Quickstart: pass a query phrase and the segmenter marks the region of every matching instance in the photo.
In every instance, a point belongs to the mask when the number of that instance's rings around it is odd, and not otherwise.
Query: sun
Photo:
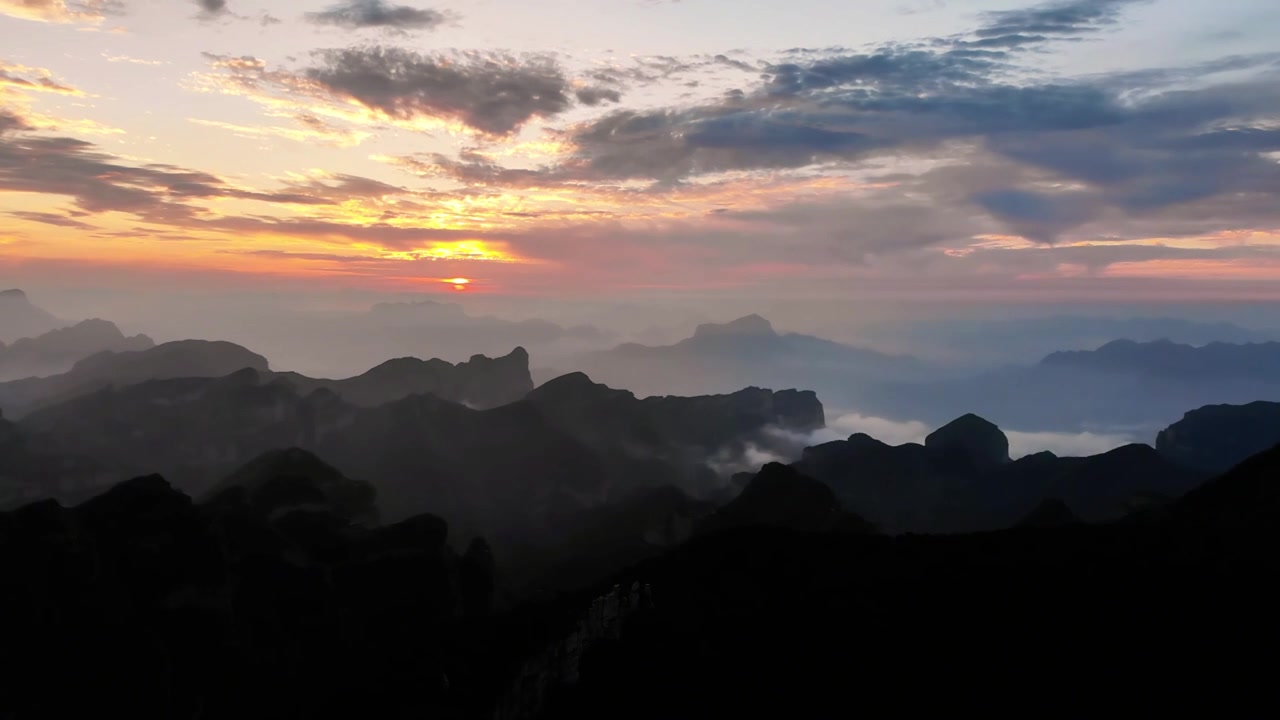
[[[465,291],[471,282],[471,280],[467,278],[452,278],[443,280],[443,282],[451,284],[455,291]]]

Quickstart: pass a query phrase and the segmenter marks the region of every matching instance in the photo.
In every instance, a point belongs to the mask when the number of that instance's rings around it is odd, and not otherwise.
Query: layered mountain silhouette
[[[1012,527],[1049,499],[1060,502],[1087,523],[1120,520],[1148,502],[1176,497],[1196,486],[1206,478],[1204,473],[1172,463],[1149,446],[1133,444],[1093,457],[1058,457],[1046,451],[1009,462],[1007,438],[996,426],[974,415],[966,415],[932,433],[923,444],[888,445],[864,434],[806,449],[796,469],[829,485],[845,507],[856,512],[887,532],[945,532],[990,530]]]
[[[16,427],[26,448],[49,461],[84,463],[100,482],[159,471],[188,492],[207,493],[239,466],[280,448],[298,447],[377,487],[384,516],[392,520],[428,510],[450,518],[467,532],[482,533],[502,542],[553,534],[562,518],[648,487],[677,483],[693,493],[717,486],[716,473],[705,463],[710,453],[764,441],[776,427],[804,433],[822,425],[822,407],[812,393],[750,389],[725,397],[641,399],[575,378],[542,387],[529,398],[488,410],[473,409],[431,394],[410,395],[373,407],[362,407],[323,387],[303,393],[294,378],[249,368],[218,378],[188,377],[111,386],[29,413]],[[24,498],[52,494],[73,500],[85,493],[84,478],[55,475],[18,482]]]
[[[267,518],[276,518],[298,511],[328,513],[350,525],[375,526],[379,518],[375,500],[376,490],[368,483],[351,480],[310,452],[297,448],[268,451],[247,464],[216,485],[208,494],[210,504],[218,505],[246,505]]]
[[[861,334],[874,340],[936,361],[978,367],[1008,364],[1034,364],[1049,354],[1067,348],[1097,348],[1119,337],[1143,343],[1165,340],[1196,346],[1218,343],[1254,343],[1277,339],[1276,333],[1252,330],[1230,322],[1207,322],[1174,317],[1123,317],[1100,315],[1057,315],[1047,317],[959,319],[895,322],[864,328]]]
[[[1229,344],[1217,343],[1196,347],[1163,341],[1140,343],[1120,339],[1091,351],[1056,352],[1032,366],[1011,367],[966,378],[924,382],[871,384],[863,389],[858,407],[862,412],[883,417],[940,422],[967,410],[1022,430],[1077,431],[1111,428],[1139,429],[1153,432],[1176,420],[1187,408],[1215,404],[1239,404],[1260,400],[1280,400],[1280,343]]]
[[[801,381],[829,403],[845,398],[859,383],[920,377],[928,369],[913,358],[882,353],[797,333],[778,333],[766,319],[758,315],[749,315],[724,324],[705,324],[698,326],[693,336],[667,347],[624,344],[611,350],[577,355],[565,361],[568,366],[610,385],[627,388],[639,395],[722,393],[746,386],[785,387]]]
[[[1280,374],[1280,342],[1233,344],[1217,342],[1198,347],[1164,340],[1142,343],[1126,340],[1118,340],[1104,344],[1094,351],[1063,351],[1050,354],[1041,361],[1042,366],[1078,368],[1102,372],[1137,373],[1202,381],[1218,378],[1275,380]]]
[[[196,329],[202,336],[228,339],[261,352],[271,358],[273,367],[313,377],[347,377],[356,375],[389,359],[402,357],[439,358],[452,362],[463,362],[476,355],[494,357],[506,354],[514,347],[525,347],[541,357],[557,357],[616,344],[616,336],[593,326],[564,326],[538,319],[518,321],[472,314],[461,304],[429,301],[382,303],[365,310],[350,312],[280,312],[262,321],[211,319]],[[181,326],[170,331],[188,333],[194,330]]]
[[[481,409],[487,409],[514,402],[525,396],[533,388],[527,350],[518,346],[507,355],[493,359],[478,354],[465,362],[454,364],[437,359],[402,358],[388,361],[359,376],[341,380],[312,379],[295,373],[278,373],[277,377],[284,378],[305,394],[321,389],[329,390],[350,403],[363,406],[375,406],[416,394],[430,393],[444,399]]]
[[[1259,401],[1242,405],[1216,405],[1203,407],[1185,414],[1183,418],[1159,433],[1156,446],[1160,453],[1172,461],[1208,472],[1224,472],[1250,457],[1280,444],[1280,403]]]
[[[1280,567],[1273,549],[1280,529],[1275,479],[1280,476],[1280,454],[1270,450],[1190,493],[1151,523],[1093,526],[1073,523],[1062,505],[1040,508],[1023,528],[975,535],[880,537],[848,533],[811,533],[759,526],[703,535],[674,552],[640,563],[609,580],[621,588],[639,582],[652,586],[656,608],[625,623],[608,651],[591,654],[548,702],[543,715],[560,718],[661,716],[664,708],[679,707],[684,717],[762,715],[823,718],[844,713],[850,698],[847,677],[857,677],[859,707],[872,714],[934,713],[961,706],[1014,715],[1034,706],[1073,716],[1099,704],[1136,711],[1174,712],[1191,704],[1217,707],[1224,698],[1271,710],[1277,705],[1254,653],[1268,651],[1268,635],[1280,628],[1272,609],[1280,594],[1266,576]],[[981,662],[973,662],[974,648],[986,648]],[[1001,691],[989,686],[991,677],[1000,677]]]
[[[0,407],[5,407],[14,418],[47,405],[74,398],[109,386],[121,386],[160,379],[220,377],[248,368],[288,382],[305,395],[324,388],[356,405],[372,406],[420,393],[431,393],[442,398],[480,408],[489,408],[519,400],[532,388],[526,350],[517,348],[505,356],[493,359],[477,356],[456,365],[439,360],[397,359],[382,364],[359,376],[338,380],[308,378],[296,373],[270,373],[267,359],[233,343],[191,340],[168,343],[138,351],[102,352],[81,360],[65,373],[43,378],[31,378],[0,384]]]
[[[72,508],[48,500],[0,516],[0,589],[5,635],[4,679],[0,681],[0,711],[26,717],[77,717],[108,708],[136,718],[176,717],[195,712],[206,717],[341,716],[453,715],[489,694],[477,691],[504,665],[506,647],[519,648],[518,636],[486,641],[489,630],[464,632],[465,627],[487,622],[495,578],[478,540],[465,555],[450,549],[448,524],[436,516],[418,516],[390,526],[364,527],[349,522],[347,503],[298,502],[298,498],[336,498],[349,486],[313,459],[289,451],[254,464],[213,500],[197,504],[156,475],[133,479]]]
[[[235,344],[217,341],[187,340],[168,343],[141,350],[120,352],[104,351],[77,361],[67,373],[41,378],[29,378],[0,384],[0,405],[14,418],[41,407],[75,398],[105,388],[161,379],[219,377],[247,368],[265,372],[269,367],[265,358]]]
[[[6,347],[0,346],[0,382],[22,378],[60,374],[68,371],[80,360],[102,352],[127,352],[144,350],[154,347],[155,343],[145,335],[126,337],[114,323],[97,319],[84,321],[69,327],[57,329],[35,337],[19,339]]]
[[[795,468],[779,463],[769,463],[750,479],[739,495],[701,523],[699,530],[705,533],[719,532],[736,528],[768,527],[810,532],[873,532],[874,528],[870,523],[845,509],[829,486],[798,472]]]
[[[32,304],[25,293],[18,289],[0,290],[0,344],[13,342],[20,339],[37,336],[62,327],[68,324],[46,311]]]
[[[76,367],[102,384],[0,424],[0,480],[10,502],[59,495],[0,514],[0,599],[7,649],[0,661],[0,714],[64,717],[113,710],[133,717],[424,716],[457,717],[817,717],[848,713],[852,676],[859,710],[872,713],[933,712],[968,705],[1021,713],[1041,702],[1059,710],[1185,708],[1186,696],[1266,703],[1270,667],[1253,661],[1277,631],[1274,548],[1280,537],[1280,449],[1268,449],[1219,474],[1203,471],[1266,436],[1272,405],[1193,410],[1153,448],[1134,444],[1092,457],[1068,458],[1042,453],[1012,461],[1005,432],[979,414],[963,414],[916,444],[890,446],[863,434],[809,448],[795,464],[769,463],[729,480],[709,467],[711,456],[767,447],[777,433],[803,435],[823,426],[825,411],[814,392],[750,388],[723,395],[640,397],[573,372],[529,391],[525,354],[462,363],[396,361],[368,377],[330,382],[270,371],[258,355],[220,346],[214,356],[250,365],[221,376],[128,380],[202,365],[175,355],[150,356],[144,352],[103,354]],[[466,377],[478,388],[520,394],[516,400],[481,410]],[[992,693],[992,676],[1014,689]]]

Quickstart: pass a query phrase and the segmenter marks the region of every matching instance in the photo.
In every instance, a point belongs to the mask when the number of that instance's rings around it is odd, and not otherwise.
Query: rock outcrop
[[[1010,462],[1008,439],[996,425],[974,414],[966,414],[928,435],[925,440],[925,447],[936,454],[953,454],[966,460],[979,472],[985,472]]]
[[[635,582],[626,587],[618,585],[595,599],[566,635],[523,663],[507,691],[500,697],[492,716],[496,720],[535,720],[542,717],[555,692],[572,689],[579,682],[584,656],[595,647],[603,643],[621,640],[630,621],[653,607],[652,591],[649,585]]]
[[[1280,444],[1280,403],[1259,401],[1243,405],[1221,405],[1207,406],[1186,413],[1183,418],[1159,433],[1156,442],[1156,449],[1171,461],[1211,473],[1225,472],[1246,459]]]

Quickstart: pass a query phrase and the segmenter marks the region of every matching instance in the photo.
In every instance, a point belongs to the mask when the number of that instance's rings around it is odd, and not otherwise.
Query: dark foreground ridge
[[[299,450],[268,454],[233,476],[207,502],[195,503],[158,476],[138,477],[70,510],[48,500],[0,516],[0,582],[6,651],[0,658],[0,714],[13,717],[78,717],[108,711],[138,718],[398,717],[567,718],[847,717],[851,704],[873,714],[954,711],[1070,716],[1102,707],[1132,712],[1241,707],[1267,715],[1279,709],[1272,685],[1280,537],[1280,447],[1255,457],[1154,514],[1111,525],[1082,525],[1050,506],[1017,529],[974,535],[886,537],[843,509],[827,487],[780,463],[763,468],[737,500],[698,520],[690,541],[577,591],[494,612],[495,561],[487,542],[474,538],[462,553],[450,547],[447,523],[428,514],[383,527],[368,527],[368,488]],[[635,504],[670,509],[671,500]]]

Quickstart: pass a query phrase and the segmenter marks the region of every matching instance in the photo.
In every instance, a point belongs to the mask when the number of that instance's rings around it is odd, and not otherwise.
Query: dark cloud
[[[1150,0],[1063,0],[1021,9],[986,13],[986,23],[974,32],[980,45],[1008,47],[1020,47],[1055,38],[1072,38],[1095,32],[1105,27],[1117,24],[1123,12],[1131,6]]]
[[[232,187],[212,174],[165,164],[132,165],[88,142],[64,137],[41,137],[7,134],[0,138],[0,191],[42,193],[70,197],[78,208],[86,212],[126,212],[154,222],[179,223],[195,217],[203,211],[189,203],[194,200],[224,198],[246,199],[272,203],[325,204],[327,200],[303,193],[264,193]]]
[[[491,135],[507,135],[535,117],[552,117],[572,106],[569,83],[560,67],[547,57],[474,56],[461,60],[423,55],[394,47],[366,47],[317,51],[319,65],[306,70],[305,77],[333,93],[351,99],[392,118],[407,120],[420,117],[450,119]]]
[[[1076,192],[1068,193],[1043,193],[1024,190],[1011,189],[979,194],[974,200],[994,216],[1003,221],[1018,234],[1028,239],[1051,244],[1061,233],[1080,226],[1097,217],[1101,210],[1101,202],[1091,193]]]
[[[25,130],[30,129],[30,125],[21,117],[4,109],[0,109],[0,134],[13,131]]]
[[[227,16],[231,13],[226,0],[193,0],[200,10],[200,16],[204,19],[212,19]]]
[[[9,216],[16,217],[23,220],[62,227],[90,230],[97,228],[68,216],[55,213],[28,211],[14,211],[8,213]]]
[[[323,11],[306,13],[304,17],[311,23],[351,29],[375,28],[401,32],[412,30],[428,30],[437,28],[450,20],[450,15],[433,9],[389,4],[383,0],[347,0],[330,7]]]
[[[621,99],[621,93],[617,90],[609,88],[597,87],[583,87],[574,92],[577,99],[581,104],[589,106],[596,106],[606,102],[618,103]]]

